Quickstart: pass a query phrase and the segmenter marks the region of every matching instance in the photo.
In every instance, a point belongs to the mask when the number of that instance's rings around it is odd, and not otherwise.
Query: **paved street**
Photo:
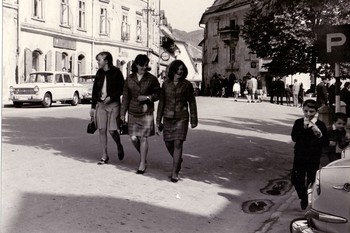
[[[184,163],[179,182],[175,184],[170,182],[168,176],[171,170],[171,159],[166,150],[162,137],[154,136],[149,139],[150,146],[147,172],[143,175],[135,174],[138,164],[138,156],[127,136],[122,136],[126,157],[121,163],[117,158],[115,146],[109,136],[109,148],[110,164],[97,167],[96,163],[100,158],[98,135],[86,135],[86,127],[89,120],[89,105],[72,106],[55,104],[52,108],[46,109],[39,107],[25,107],[18,109],[9,106],[3,109],[2,142],[2,206],[1,233],[8,233],[66,233],[105,232],[122,233],[126,232],[147,233],[190,233],[194,232],[209,233],[281,233],[289,232],[289,223],[292,219],[303,215],[289,182],[289,173],[292,165],[293,151],[290,136],[291,127],[295,119],[301,116],[301,109],[271,104],[267,102],[247,104],[242,98],[238,103],[228,99],[204,97],[198,97],[199,125],[196,129],[189,130],[188,139],[184,145]]]

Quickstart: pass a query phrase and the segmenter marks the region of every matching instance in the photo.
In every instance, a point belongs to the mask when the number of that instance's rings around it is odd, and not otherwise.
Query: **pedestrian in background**
[[[316,90],[316,100],[319,108],[320,107],[327,105],[328,103],[327,85],[328,80],[326,76],[323,76],[322,79],[322,81],[317,85]]]
[[[144,174],[147,168],[148,141],[148,137],[155,135],[154,118],[153,111],[154,113],[154,102],[159,100],[160,86],[157,78],[148,72],[149,68],[148,65],[150,60],[146,55],[140,54],[136,56],[131,69],[132,73],[126,79],[124,86],[121,111],[121,119],[125,122],[126,113],[128,113],[128,131],[132,143],[140,155],[140,163],[136,173],[139,174]]]
[[[277,104],[279,104],[283,105],[283,98],[285,90],[285,85],[281,77],[278,77],[276,80],[276,90],[277,100]]]
[[[300,88],[300,84],[297,81],[297,79],[294,79],[294,83],[292,88],[293,100],[293,105],[294,107],[298,107],[298,97]]]
[[[275,101],[274,99],[276,95],[277,91],[276,79],[277,78],[273,77],[271,83],[270,89],[269,91],[270,99],[270,103],[274,103]]]
[[[336,160],[341,158],[341,155],[343,151],[349,144],[350,140],[350,136],[346,131],[347,120],[347,116],[346,114],[341,112],[338,112],[334,114],[333,119],[333,123],[332,125],[328,127],[329,142],[328,153],[329,162],[332,162]]]
[[[302,107],[304,100],[304,92],[303,83],[300,83],[299,88],[298,101],[300,105],[300,107]]]
[[[303,109],[304,117],[297,119],[294,123],[291,134],[292,139],[295,143],[294,150],[294,158],[291,181],[295,188],[299,198],[301,200],[300,204],[302,209],[306,209],[308,204],[307,187],[315,181],[316,171],[319,169],[320,159],[323,147],[328,146],[328,138],[327,129],[324,123],[316,118],[316,114],[318,110],[318,106],[316,101],[308,98],[303,105]]]
[[[251,76],[248,76],[248,79],[246,83],[246,90],[247,102],[250,103],[252,102],[253,90],[253,84],[254,86]]]
[[[251,80],[253,85],[252,92],[252,102],[254,103],[256,98],[255,97],[257,93],[256,93],[258,88],[258,84],[257,80],[255,76],[252,76]]]
[[[288,106],[292,105],[291,104],[291,99],[290,101],[292,94],[291,87],[292,86],[287,84],[285,88],[284,94],[286,98],[287,107]]]
[[[340,100],[344,102],[346,105],[346,113],[347,117],[350,117],[350,82],[345,82],[344,86],[340,92]]]
[[[118,156],[119,160],[123,160],[124,156],[124,152],[118,131],[117,119],[119,119],[120,113],[120,97],[123,91],[124,79],[123,75],[119,69],[113,65],[113,56],[108,52],[101,52],[96,57],[99,69],[96,74],[93,85],[92,94],[92,103],[90,112],[90,116],[94,117],[99,133],[99,138],[102,155],[98,165],[108,164],[109,158],[107,151],[107,129],[110,134],[117,145],[118,151]]]
[[[238,102],[237,101],[237,100],[241,91],[241,87],[239,82],[236,80],[234,82],[233,89],[234,101]]]
[[[162,131],[163,127],[163,136],[167,150],[173,158],[173,166],[171,176],[171,181],[176,183],[179,179],[179,173],[181,169],[183,149],[183,144],[187,136],[189,121],[191,125],[191,128],[195,128],[198,123],[197,110],[193,87],[191,83],[186,78],[188,74],[188,70],[185,64],[180,60],[174,60],[169,67],[168,79],[163,84],[161,91],[160,100],[158,105],[157,116],[156,120],[158,132]]]
[[[257,89],[256,93],[257,97],[257,101],[261,103],[263,100],[263,93],[264,95],[263,89],[262,80],[260,76],[258,76],[257,79]]]

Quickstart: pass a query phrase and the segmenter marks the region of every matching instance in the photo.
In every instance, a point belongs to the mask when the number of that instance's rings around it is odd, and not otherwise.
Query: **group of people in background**
[[[198,123],[197,110],[193,86],[190,82],[185,79],[188,73],[186,65],[180,60],[175,60],[169,65],[167,76],[161,88],[156,77],[150,73],[149,63],[150,61],[147,55],[141,54],[137,55],[132,65],[131,73],[125,80],[121,71],[113,65],[113,60],[112,55],[108,52],[102,52],[95,56],[99,67],[94,81],[92,95],[92,103],[90,112],[90,116],[94,118],[99,132],[99,140],[101,151],[101,158],[97,164],[100,165],[107,164],[109,160],[107,148],[107,131],[111,135],[117,146],[118,156],[119,160],[124,160],[124,151],[118,130],[122,121],[128,123],[128,131],[132,144],[139,154],[139,165],[136,171],[137,174],[144,174],[147,168],[147,158],[149,147],[148,142],[148,138],[163,131],[163,136],[167,150],[173,158],[173,164],[170,179],[173,183],[179,181],[179,174],[183,160],[182,156],[183,144],[187,136],[189,122],[192,128],[196,127]],[[159,101],[155,125],[154,113],[155,109],[154,102]]]
[[[290,85],[286,85],[281,77],[274,77],[271,82],[269,95],[270,93],[270,103],[276,103],[282,105],[284,104],[283,98],[285,98],[285,102],[288,106],[301,107],[303,103],[304,99],[304,94],[305,94],[304,90],[303,83],[298,83],[297,79],[294,79],[294,83]]]

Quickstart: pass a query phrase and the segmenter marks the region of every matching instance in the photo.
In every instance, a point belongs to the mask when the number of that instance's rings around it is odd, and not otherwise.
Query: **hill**
[[[185,42],[188,43],[190,49],[192,53],[195,58],[202,58],[202,47],[198,46],[199,43],[203,40],[203,36],[204,30],[197,30],[189,32],[183,31],[177,29],[173,29],[173,31],[172,33],[175,38]]]

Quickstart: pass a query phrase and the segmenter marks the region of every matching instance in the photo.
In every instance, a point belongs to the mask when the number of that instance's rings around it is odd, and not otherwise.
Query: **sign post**
[[[339,62],[350,62],[350,24],[348,25],[322,26],[321,26],[316,29],[317,41],[317,48],[318,62],[325,63],[335,63],[335,76],[336,80],[335,103],[336,104],[335,109],[336,113],[340,111],[340,73]]]

